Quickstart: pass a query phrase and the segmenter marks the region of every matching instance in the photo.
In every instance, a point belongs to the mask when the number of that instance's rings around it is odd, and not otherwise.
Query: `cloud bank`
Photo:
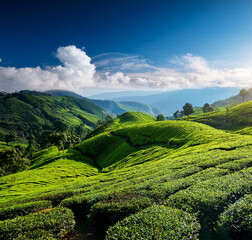
[[[61,89],[76,90],[85,87],[94,85],[95,66],[91,62],[91,58],[87,56],[85,52],[79,49],[74,46],[69,46],[65,47],[61,47],[57,49],[56,58],[58,58],[62,65],[51,67],[49,66],[44,69],[38,66],[34,68],[28,67],[23,68],[7,67],[0,67],[0,90],[9,92],[24,89],[38,90]]]
[[[167,68],[160,68],[148,63],[146,59],[138,56],[133,56],[125,54],[102,54],[95,57],[91,60],[84,50],[72,45],[58,48],[55,56],[59,60],[61,64],[57,66],[48,66],[43,69],[39,66],[34,68],[28,67],[23,68],[7,67],[0,67],[0,91],[5,91],[10,92],[24,89],[39,90],[61,89],[72,90],[77,90],[90,87],[109,88],[136,89],[153,89],[154,88],[166,90],[170,90],[192,88],[199,88],[216,86],[223,87],[252,87],[252,74],[250,69],[244,68],[233,68],[219,69],[214,67],[203,57],[187,54],[181,57],[177,57],[171,60],[173,67]]]

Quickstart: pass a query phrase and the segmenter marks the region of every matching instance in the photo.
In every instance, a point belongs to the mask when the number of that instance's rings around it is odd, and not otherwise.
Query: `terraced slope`
[[[131,125],[109,132],[98,135],[79,144],[76,150],[70,150],[65,154],[57,152],[57,148],[52,148],[39,153],[34,160],[30,169],[21,173],[11,175],[1,178],[0,203],[4,211],[11,206],[22,203],[46,200],[51,202],[53,206],[60,205],[73,211],[77,223],[88,220],[98,235],[96,239],[105,238],[105,231],[109,228],[106,239],[184,239],[238,239],[243,235],[248,240],[251,235],[251,229],[240,227],[239,215],[230,210],[247,199],[252,190],[252,137],[238,134],[232,134],[198,123],[186,121],[165,121],[163,122],[154,122]],[[238,226],[234,229],[228,227],[227,213]],[[251,218],[247,217],[244,221],[244,226],[251,226]],[[243,207],[243,212],[250,214],[250,210]]]
[[[252,101],[248,101],[235,106],[228,109],[224,109],[220,111],[208,113],[204,115],[203,114],[199,115],[194,115],[190,117],[190,120],[203,123],[215,127],[226,129],[236,130],[240,128],[251,127],[252,125]]]

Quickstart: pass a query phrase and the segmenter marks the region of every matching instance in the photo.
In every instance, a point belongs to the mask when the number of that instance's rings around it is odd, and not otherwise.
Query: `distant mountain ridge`
[[[182,109],[182,107],[186,102],[190,102],[194,107],[199,106],[203,106],[207,102],[212,103],[218,100],[227,98],[237,94],[241,90],[237,88],[233,88],[207,87],[209,88],[197,89],[189,89],[172,91],[160,93],[152,95],[144,96],[137,95],[133,96],[125,96],[121,92],[121,97],[117,97],[118,94],[114,95],[111,92],[109,99],[116,101],[135,101],[155,107],[159,109],[167,115],[171,115],[177,110]]]
[[[139,101],[117,101],[109,100],[89,99],[84,97],[80,95],[73,92],[68,91],[56,90],[49,90],[51,91],[46,91],[44,92],[53,96],[68,96],[75,97],[81,99],[85,99],[95,104],[104,109],[107,113],[112,114],[117,114],[115,115],[121,114],[128,111],[137,111],[145,113],[153,116],[157,116],[158,114],[162,113],[162,111],[155,107],[151,107],[150,105],[138,102]]]

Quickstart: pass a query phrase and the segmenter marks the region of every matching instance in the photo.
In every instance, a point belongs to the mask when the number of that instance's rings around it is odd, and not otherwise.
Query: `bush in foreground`
[[[124,239],[151,240],[153,239],[158,240],[163,240],[167,239],[176,240],[191,239],[195,240],[198,239],[200,225],[194,216],[181,210],[163,206],[153,206],[135,214],[130,216],[124,219],[108,229],[107,233],[106,240]]]
[[[234,239],[252,239],[252,194],[249,194],[237,201],[233,204],[228,207],[220,216],[218,224],[217,231],[222,237],[224,240],[225,236],[227,236],[231,235]]]
[[[49,201],[38,201],[36,202],[32,202],[14,205],[14,206],[2,208],[0,210],[0,220],[3,220],[15,218],[15,217],[27,215],[27,214],[37,212],[48,208],[52,208],[52,203]]]
[[[44,236],[50,239],[55,238],[60,238],[64,237],[67,233],[72,232],[75,224],[73,212],[69,209],[59,207],[52,209],[43,211],[39,213],[35,213],[22,217],[18,217],[14,219],[10,219],[0,222],[0,239],[6,239],[4,240],[15,239],[43,239]]]
[[[95,231],[103,234],[107,230],[109,226],[113,225],[120,220],[145,208],[150,207],[154,202],[149,198],[131,194],[125,195],[127,194],[122,194],[116,196],[111,199],[99,201],[92,206],[90,212],[90,219],[92,220]]]

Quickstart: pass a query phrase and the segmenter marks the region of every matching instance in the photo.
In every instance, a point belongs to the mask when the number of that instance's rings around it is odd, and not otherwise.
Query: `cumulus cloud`
[[[82,50],[75,47],[77,46],[68,46],[64,47],[57,48],[56,56],[62,64],[54,67],[49,66],[44,69],[38,66],[34,68],[28,67],[23,68],[7,67],[0,67],[0,89],[9,92],[17,90],[26,89],[37,90],[60,89],[76,90],[87,86],[94,86],[95,65],[91,63],[91,58]]]
[[[38,67],[33,68],[29,67],[22,68],[8,67],[0,67],[0,91],[7,91],[9,92],[23,89],[40,90],[58,89],[77,90],[87,87],[112,88],[133,89],[152,89],[154,88],[168,90],[209,87],[215,86],[224,87],[252,87],[252,74],[250,69],[244,68],[233,68],[219,69],[212,66],[207,60],[200,56],[196,56],[189,54],[172,59],[173,67],[165,68],[156,67],[151,64],[145,59],[139,56],[134,56],[118,53],[101,54],[91,59],[84,50],[73,46],[59,47],[55,55],[61,64],[57,66],[48,66],[44,68]]]

